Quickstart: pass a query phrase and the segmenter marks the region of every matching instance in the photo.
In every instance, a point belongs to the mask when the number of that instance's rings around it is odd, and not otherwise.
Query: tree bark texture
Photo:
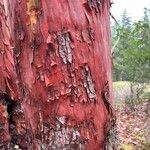
[[[110,119],[111,108],[110,104],[111,98],[111,62],[110,39],[109,12],[110,0],[1,0],[0,3],[0,149],[47,150],[101,150],[105,149],[105,145],[108,123]]]

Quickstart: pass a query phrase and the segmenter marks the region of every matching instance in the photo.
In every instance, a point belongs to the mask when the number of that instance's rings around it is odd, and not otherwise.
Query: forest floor
[[[117,125],[117,135],[119,146],[118,150],[150,150],[150,144],[149,146],[148,141],[150,142],[150,119],[150,101],[146,100],[147,101],[143,100],[145,101],[141,101],[133,105],[125,104],[120,105],[120,104],[116,106]]]
[[[114,82],[113,85],[113,96],[114,106],[116,110],[116,114],[117,120],[116,124],[117,126],[117,134],[118,144],[119,146],[117,150],[150,150],[150,100],[148,94],[149,93],[150,95],[150,85],[148,85],[146,92],[144,95],[147,95],[148,97],[137,100],[136,99],[132,100],[130,98],[131,93],[130,88],[130,83],[125,81],[124,82],[120,81],[118,82]]]

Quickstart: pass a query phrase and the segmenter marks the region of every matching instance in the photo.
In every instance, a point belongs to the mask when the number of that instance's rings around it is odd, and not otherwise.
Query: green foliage
[[[133,23],[131,23],[131,19],[127,14],[125,10],[122,16],[122,20],[119,23],[119,25],[115,24],[113,27],[112,32],[112,44],[113,46],[118,39],[119,39],[119,41],[113,50],[114,66],[114,80],[117,81],[123,80],[127,81],[138,82],[148,82],[150,78],[150,10],[145,8],[144,11],[144,15],[142,20],[136,21]]]

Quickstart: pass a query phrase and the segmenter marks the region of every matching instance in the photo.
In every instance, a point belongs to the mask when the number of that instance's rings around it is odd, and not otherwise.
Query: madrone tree
[[[109,12],[110,4],[110,0],[1,0],[0,3],[0,149],[11,150],[11,149],[32,150],[100,150],[108,148],[109,143],[108,136],[112,120],[113,113],[110,102],[111,98],[111,62],[110,39]]]

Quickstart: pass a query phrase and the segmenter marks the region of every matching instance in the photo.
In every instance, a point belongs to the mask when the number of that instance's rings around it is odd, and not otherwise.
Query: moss
[[[113,82],[113,88],[117,89],[121,88],[128,87],[130,86],[130,82],[126,81],[116,81],[118,82]]]
[[[130,144],[122,144],[121,147],[123,150],[133,150],[133,146]]]

